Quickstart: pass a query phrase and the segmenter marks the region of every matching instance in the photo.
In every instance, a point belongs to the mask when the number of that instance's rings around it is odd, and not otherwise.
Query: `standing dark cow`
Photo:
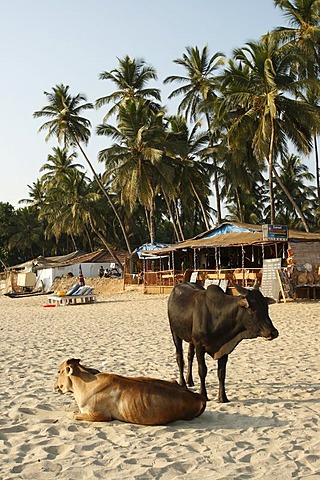
[[[195,351],[197,356],[199,377],[201,381],[201,394],[208,398],[205,383],[207,371],[205,360],[205,353],[209,354],[212,358],[218,360],[218,373],[219,385],[218,402],[229,402],[225,390],[225,379],[228,356],[242,339],[261,337],[270,340],[278,337],[278,332],[273,325],[268,313],[268,304],[275,303],[273,299],[264,297],[257,286],[250,290],[234,284],[240,296],[234,296],[224,293],[220,287],[211,284],[206,291],[202,286],[191,283],[183,283],[175,286],[169,298],[168,305],[168,313],[170,326],[176,350],[176,357],[180,373],[180,384],[185,387],[186,383],[183,372],[184,367],[182,343],[183,340],[189,343],[187,384],[193,387],[192,370],[192,363]]]

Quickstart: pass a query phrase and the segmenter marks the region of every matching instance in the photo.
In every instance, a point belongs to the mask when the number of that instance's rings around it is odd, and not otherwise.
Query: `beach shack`
[[[21,264],[9,267],[6,270],[7,277],[11,280],[7,284],[7,290],[16,292],[29,291],[39,291],[48,292],[54,281],[66,275],[78,277],[79,271],[80,264],[84,277],[94,278],[99,276],[99,271],[101,266],[106,270],[111,270],[115,267],[119,273],[119,278],[123,278],[123,265],[116,265],[107,250],[101,249],[94,252],[86,253],[79,251],[75,251],[69,254],[61,256],[47,257],[40,256],[36,258]],[[33,285],[29,283],[27,287],[23,281],[23,278],[29,278],[32,273]],[[125,261],[126,253],[117,252],[118,259]]]
[[[135,249],[130,256],[127,257],[125,263],[124,284],[125,286],[134,285],[140,285],[144,284],[144,279],[145,273],[147,271],[150,279],[153,275],[156,279],[158,272],[166,271],[171,267],[170,260],[170,254],[158,256],[154,252],[171,246],[167,244],[155,242],[153,243],[146,243]]]
[[[320,233],[308,233],[289,229],[284,225],[262,225],[242,224],[234,222],[225,222],[191,239],[151,252],[158,257],[167,256],[168,269],[159,273],[156,277],[144,271],[144,286],[145,293],[167,293],[176,284],[182,281],[195,281],[205,286],[211,282],[220,284],[225,288],[231,288],[232,282],[237,282],[246,287],[252,287],[255,282],[259,281],[264,294],[285,299],[291,297],[320,298]]]

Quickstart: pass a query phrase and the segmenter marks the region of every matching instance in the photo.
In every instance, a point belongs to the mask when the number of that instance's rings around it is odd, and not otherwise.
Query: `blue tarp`
[[[261,231],[261,226],[256,226],[260,228],[253,228],[241,227],[236,225],[230,224],[223,224],[218,227],[208,232],[203,233],[196,237],[196,239],[199,239],[212,238],[218,235],[230,233],[242,233],[244,232],[253,233]]]
[[[148,255],[148,252],[152,252],[152,251],[164,248],[171,247],[171,245],[167,244],[163,244],[155,242],[156,243],[147,243],[137,248],[133,253],[137,254],[139,258],[139,259],[149,257],[151,258],[151,255]],[[155,259],[159,257],[153,256],[152,255],[152,259]]]

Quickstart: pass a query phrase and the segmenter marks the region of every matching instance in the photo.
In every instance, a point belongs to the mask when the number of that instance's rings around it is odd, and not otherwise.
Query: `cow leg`
[[[209,400],[207,394],[205,383],[205,381],[207,373],[207,369],[205,361],[205,350],[203,346],[199,343],[195,345],[195,347],[198,365],[198,371],[200,379],[201,385],[200,390],[200,394],[201,394],[205,397],[207,401]]]
[[[112,417],[111,416],[107,416],[103,414],[97,413],[78,413],[80,414],[75,414],[74,417],[76,420],[80,420],[94,422],[102,422],[111,421],[112,419]]]
[[[226,395],[225,388],[226,367],[228,359],[228,355],[225,355],[218,359],[218,369],[217,371],[219,383],[218,400],[218,402],[222,403],[226,403],[229,402],[229,401]]]
[[[176,360],[178,365],[180,378],[179,377],[179,381],[180,385],[186,387],[186,384],[184,376],[184,364],[183,355],[182,340],[176,333],[171,330],[173,339],[176,349]]]
[[[187,380],[187,385],[191,387],[195,385],[194,384],[192,373],[192,367],[194,356],[195,351],[195,347],[193,343],[190,342],[189,344],[188,355],[188,361]]]

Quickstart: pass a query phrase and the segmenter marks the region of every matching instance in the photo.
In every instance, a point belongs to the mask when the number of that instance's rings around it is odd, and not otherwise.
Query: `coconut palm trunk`
[[[89,219],[90,225],[92,229],[102,243],[106,248],[110,254],[115,263],[121,265],[121,262],[117,256],[114,252],[112,247],[98,229],[96,228],[90,215],[89,214]]]
[[[174,218],[170,203],[170,202],[167,195],[165,191],[163,189],[163,193],[164,197],[167,207],[172,225],[175,233],[177,243],[178,242],[182,241],[181,240],[177,227],[176,223],[174,220]]]
[[[314,137],[314,141],[315,159],[315,163],[316,177],[317,193],[318,203],[318,207],[320,207],[320,180],[319,161],[319,156],[318,151],[317,138],[315,134]]]
[[[180,234],[180,238],[181,238],[183,242],[185,239],[182,226],[181,224],[177,202],[175,199],[174,202],[173,201],[175,212],[176,220],[179,230]]]
[[[218,167],[216,159],[213,156],[212,159],[214,167],[214,186],[216,199],[217,219],[218,224],[222,224],[221,200],[220,195],[220,191],[218,175]],[[213,150],[213,143],[210,132],[211,131],[210,126],[210,120],[208,114],[206,114],[207,127],[209,135],[210,135],[210,146]],[[206,215],[204,215],[204,218],[207,225],[208,221],[208,220]],[[209,230],[210,226],[206,228]]]
[[[269,148],[268,163],[268,177],[269,189],[270,211],[270,220],[271,224],[275,224],[275,206],[274,199],[273,176],[273,158],[274,146],[275,132],[274,121],[272,117],[271,119],[271,132]]]
[[[240,222],[243,222],[243,215],[241,205],[241,201],[240,199],[238,187],[236,187],[235,190],[235,194],[237,206],[239,214],[239,218]]]
[[[296,203],[291,195],[281,180],[275,169],[273,159],[274,144],[275,136],[275,129],[274,120],[272,117],[271,122],[271,134],[269,150],[269,156],[268,160],[269,170],[269,187],[270,209],[270,218],[271,224],[275,224],[275,211],[274,196],[273,179],[273,175],[274,175],[280,187],[283,191],[295,209],[301,220],[307,233],[309,232],[309,228],[305,218],[301,209]]]
[[[203,203],[200,198],[196,189],[193,182],[191,180],[191,184],[192,190],[195,196],[196,197],[202,212],[203,218],[205,222],[206,227],[206,231],[210,229],[210,226],[208,220]],[[221,217],[220,220],[221,222]]]
[[[153,195],[150,202],[150,210],[148,211],[149,215],[150,242],[154,244],[156,236],[155,231],[155,210],[154,199],[154,195]]]
[[[124,237],[129,254],[132,254],[131,250],[127,235],[122,221],[115,207],[114,206],[108,193],[104,187],[100,179],[92,165],[89,159],[75,135],[73,135],[74,140],[76,143],[81,152],[89,166],[94,177],[102,192],[106,198],[110,205],[118,221]]]
[[[283,191],[289,200],[299,216],[304,226],[306,232],[309,232],[310,230],[303,213],[299,206],[297,204],[294,200],[290,193],[285,186],[281,180],[281,179],[276,171],[275,167],[273,165],[273,173],[280,187]]]
[[[70,234],[70,236],[73,246],[74,250],[77,251],[78,249],[78,247],[77,247],[75,239],[73,234]]]

